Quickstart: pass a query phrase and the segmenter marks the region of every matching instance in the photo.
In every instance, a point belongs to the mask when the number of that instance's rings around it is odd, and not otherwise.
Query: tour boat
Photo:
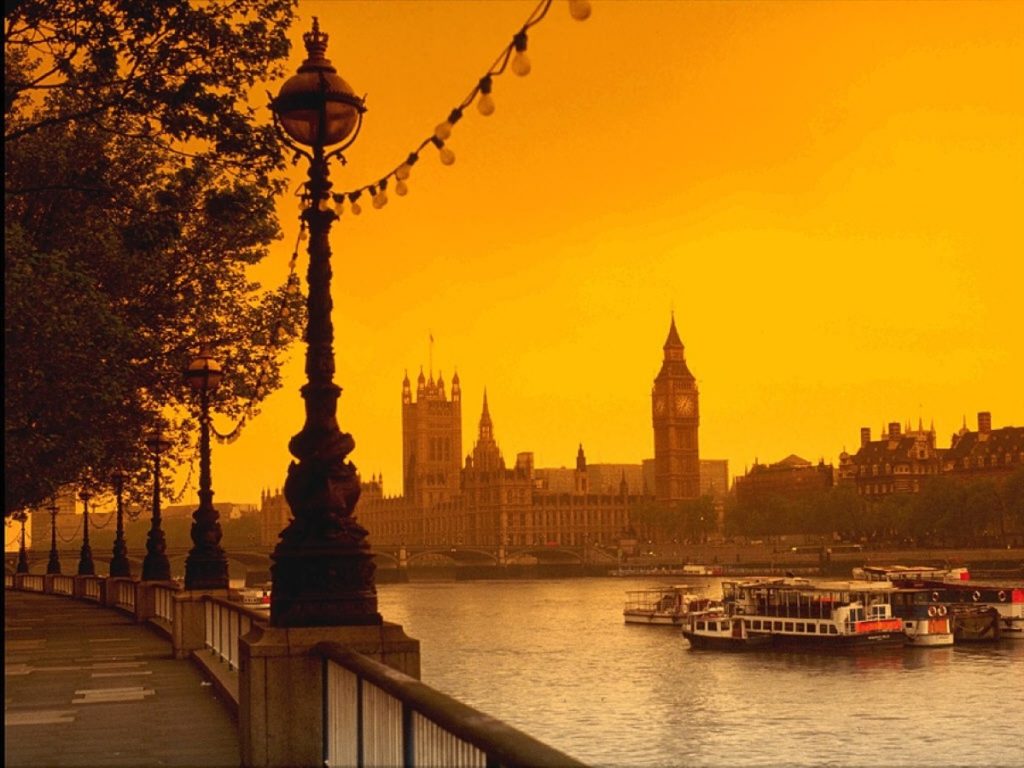
[[[928,589],[898,586],[893,592],[891,598],[892,613],[902,621],[908,645],[926,647],[951,646],[954,642],[952,618],[946,605],[933,603]]]
[[[811,582],[806,579],[765,579],[741,581],[724,581],[722,585],[725,613],[729,620],[729,632],[750,640],[746,643],[734,643],[739,647],[751,647],[767,637],[773,647],[874,647],[905,643],[906,637],[902,619],[893,615],[891,601],[894,588],[889,583],[853,582]],[[704,630],[699,629],[696,617],[691,617],[686,635],[696,647],[714,637],[722,637],[722,619],[712,630],[706,621]]]
[[[706,597],[696,594],[690,585],[681,584],[647,589],[628,591],[623,614],[626,623],[648,624],[682,626],[688,614],[695,611],[703,611],[721,604]]]

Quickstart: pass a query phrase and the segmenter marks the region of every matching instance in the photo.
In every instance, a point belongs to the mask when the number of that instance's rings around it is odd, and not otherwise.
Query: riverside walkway
[[[173,659],[170,641],[160,636],[156,630],[121,612],[59,597],[5,589],[5,661],[4,764],[8,766],[239,766],[240,758],[238,726],[231,713],[191,661]]]

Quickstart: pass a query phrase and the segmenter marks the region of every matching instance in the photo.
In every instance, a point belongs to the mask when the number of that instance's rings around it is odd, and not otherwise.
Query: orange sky
[[[383,471],[388,494],[401,492],[401,378],[429,365],[429,333],[434,335],[433,372],[459,372],[463,388],[464,452],[472,450],[485,386],[499,444],[510,464],[518,451],[534,451],[536,466],[571,466],[581,441],[591,462],[638,462],[653,455],[650,395],[672,309],[701,393],[700,456],[728,459],[733,477],[756,459],[771,463],[793,453],[815,461],[857,447],[860,427],[933,418],[943,447],[965,417],[973,429],[978,410],[991,410],[995,427],[1024,424],[1022,316],[1024,161],[1024,3],[595,2],[588,22],[571,21],[564,0],[530,35],[531,75],[495,79],[496,113],[487,118],[469,109],[449,142],[458,162],[445,168],[429,147],[412,172],[409,196],[336,223],[332,235],[340,422],[358,443],[351,457],[365,478]],[[533,0],[454,2],[303,2],[294,32],[293,66],[304,58],[300,35],[315,14],[330,37],[328,56],[369,107],[361,136],[331,175],[338,191],[364,185],[390,171],[464,97],[535,6]],[[288,461],[287,441],[302,425],[303,346],[295,344],[284,384],[234,445],[213,445],[213,482],[217,501],[256,502],[262,489],[282,486]],[[287,237],[253,277],[274,285],[282,281],[298,224],[294,199],[279,206]]]

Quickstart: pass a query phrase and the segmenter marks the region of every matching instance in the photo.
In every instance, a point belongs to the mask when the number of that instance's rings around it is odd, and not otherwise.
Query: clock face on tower
[[[692,415],[694,411],[694,400],[689,394],[683,393],[679,393],[675,396],[674,405],[675,414],[686,416]]]

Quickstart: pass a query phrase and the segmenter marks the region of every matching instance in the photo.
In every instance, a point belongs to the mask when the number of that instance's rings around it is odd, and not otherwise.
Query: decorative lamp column
[[[95,575],[95,566],[93,562],[91,548],[89,542],[89,501],[93,495],[88,491],[84,490],[78,494],[83,503],[83,543],[80,552],[80,557],[77,572],[79,576],[91,576]]]
[[[341,432],[335,413],[341,389],[333,382],[334,364],[329,230],[336,216],[330,205],[328,163],[350,145],[358,134],[366,106],[325,57],[328,36],[320,32],[316,17],[311,31],[303,36],[308,55],[296,74],[285,82],[270,106],[283,141],[310,162],[303,217],[309,229],[309,252],[306,342],[306,382],[300,391],[305,402],[305,425],[289,442],[289,451],[298,460],[290,465],[283,493],[293,514],[273,553],[270,625],[276,627],[366,625],[381,624],[374,578],[374,565],[366,530],[353,518],[361,487],[354,464],[345,460],[356,444],[350,434]],[[342,144],[326,153],[325,148]]]
[[[131,577],[130,564],[127,555],[127,548],[124,533],[123,506],[123,490],[125,478],[125,474],[118,469],[112,474],[111,479],[114,485],[116,500],[116,530],[112,556],[110,563],[109,576],[114,577]]]
[[[51,516],[51,543],[47,568],[46,573],[50,575],[61,575],[61,567],[57,545],[57,516],[59,509],[54,497],[49,508]]]
[[[29,566],[27,554],[25,528],[28,516],[26,512],[20,510],[12,514],[13,519],[20,523],[20,542],[16,572],[19,574],[25,574],[29,573]]]
[[[212,502],[210,448],[210,429],[209,406],[210,392],[217,388],[222,378],[220,366],[211,356],[208,350],[204,349],[190,364],[184,373],[186,380],[200,398],[200,452],[199,507],[194,513],[191,529],[192,548],[187,557],[185,567],[185,589],[227,589],[229,585],[228,565],[226,555],[220,544],[222,533],[218,513]]]
[[[153,494],[151,527],[147,535],[146,549],[147,553],[143,562],[142,581],[167,581],[171,580],[170,566],[166,553],[166,541],[161,526],[160,497],[160,484],[161,468],[160,455],[171,447],[170,441],[164,438],[160,429],[155,429],[147,438],[145,442],[153,457]]]

